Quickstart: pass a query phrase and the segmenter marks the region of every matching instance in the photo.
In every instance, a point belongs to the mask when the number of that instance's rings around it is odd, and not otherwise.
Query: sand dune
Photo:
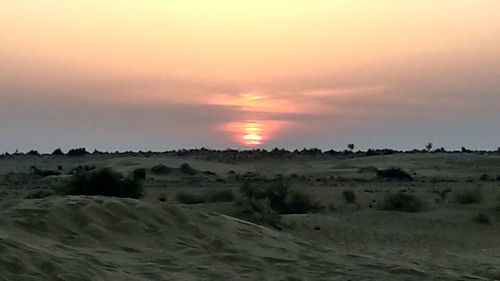
[[[464,276],[437,268],[424,267],[399,261],[397,256],[374,257],[338,249],[303,240],[286,233],[273,230],[217,213],[206,214],[191,210],[186,207],[128,199],[93,197],[49,197],[44,199],[30,200],[15,200],[1,205],[0,224],[0,271],[4,280],[349,280],[391,280],[460,279]]]

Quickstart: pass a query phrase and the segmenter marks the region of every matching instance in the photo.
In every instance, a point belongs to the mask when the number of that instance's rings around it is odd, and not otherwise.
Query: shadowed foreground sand
[[[447,269],[405,263],[396,256],[378,257],[367,256],[357,252],[347,252],[341,248],[325,247],[314,242],[305,241],[286,233],[273,230],[217,213],[204,214],[184,207],[129,199],[94,197],[49,197],[44,199],[28,200],[15,200],[1,205],[0,226],[0,279],[11,280],[349,280],[374,280],[477,279],[473,276],[466,276]]]

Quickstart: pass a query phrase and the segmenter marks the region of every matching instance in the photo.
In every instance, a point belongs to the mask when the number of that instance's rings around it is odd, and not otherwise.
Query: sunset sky
[[[361,149],[386,147],[400,149],[423,148],[427,141],[446,148],[497,149],[500,145],[500,0],[412,0],[262,1],[202,1],[115,0],[32,1],[2,0],[0,4],[0,152],[33,149],[49,152],[58,147],[65,149],[83,146],[90,150],[162,150],[203,147],[214,148],[296,148],[311,147],[344,149],[349,142]]]

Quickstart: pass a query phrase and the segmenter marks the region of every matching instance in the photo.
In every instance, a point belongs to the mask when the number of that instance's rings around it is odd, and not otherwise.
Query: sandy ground
[[[500,202],[500,182],[495,179],[500,173],[500,157],[493,155],[459,154],[419,154],[366,157],[349,159],[273,159],[227,163],[217,161],[171,157],[115,157],[111,156],[61,157],[14,156],[0,159],[0,174],[4,177],[0,183],[0,280],[495,280],[500,279],[500,211],[496,209]],[[322,212],[281,216],[279,229],[258,225],[238,219],[238,202],[185,205],[176,202],[175,193],[181,190],[200,192],[217,188],[231,188],[238,194],[239,183],[230,179],[229,170],[241,173],[252,171],[267,176],[296,174],[300,177],[292,182],[293,186],[308,193],[326,207]],[[57,195],[38,199],[26,199],[29,195],[41,190],[56,189],[66,181],[68,176],[34,177],[29,174],[29,167],[33,165],[45,169],[53,169],[62,164],[64,173],[77,165],[109,166],[125,174],[139,167],[149,168],[160,163],[176,168],[185,161],[198,170],[210,170],[218,175],[193,179],[174,173],[168,176],[148,175],[145,185],[145,197],[139,200],[104,197],[61,196]],[[426,202],[425,210],[417,213],[406,213],[368,208],[373,201],[380,202],[386,193],[403,192],[414,194]],[[360,172],[360,168],[369,167],[383,168],[391,166],[400,167],[412,173],[415,179],[411,182],[386,182],[377,180],[368,172]],[[454,193],[470,189],[480,189],[484,199],[478,204],[464,205],[454,201]],[[345,204],[341,194],[345,189],[354,191],[359,205]],[[477,223],[474,218],[478,212],[486,213],[491,220],[489,225]],[[444,202],[435,202],[440,196],[433,192],[450,188],[450,194]],[[493,180],[482,181],[478,178],[486,172]],[[158,197],[163,194],[168,196],[167,202],[159,202]]]

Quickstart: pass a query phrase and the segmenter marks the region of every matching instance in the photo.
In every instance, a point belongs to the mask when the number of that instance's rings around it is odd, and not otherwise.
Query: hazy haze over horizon
[[[344,149],[348,142],[361,149],[385,147],[399,149],[422,148],[428,142],[433,142],[435,147],[485,149],[498,149],[500,143],[500,1],[489,0],[357,1],[118,1],[102,0],[70,1],[26,1],[5,0],[0,3],[0,152],[33,149],[49,152],[58,147],[65,149],[84,146],[91,150],[163,150],[198,147],[219,148],[298,148],[309,147]]]

